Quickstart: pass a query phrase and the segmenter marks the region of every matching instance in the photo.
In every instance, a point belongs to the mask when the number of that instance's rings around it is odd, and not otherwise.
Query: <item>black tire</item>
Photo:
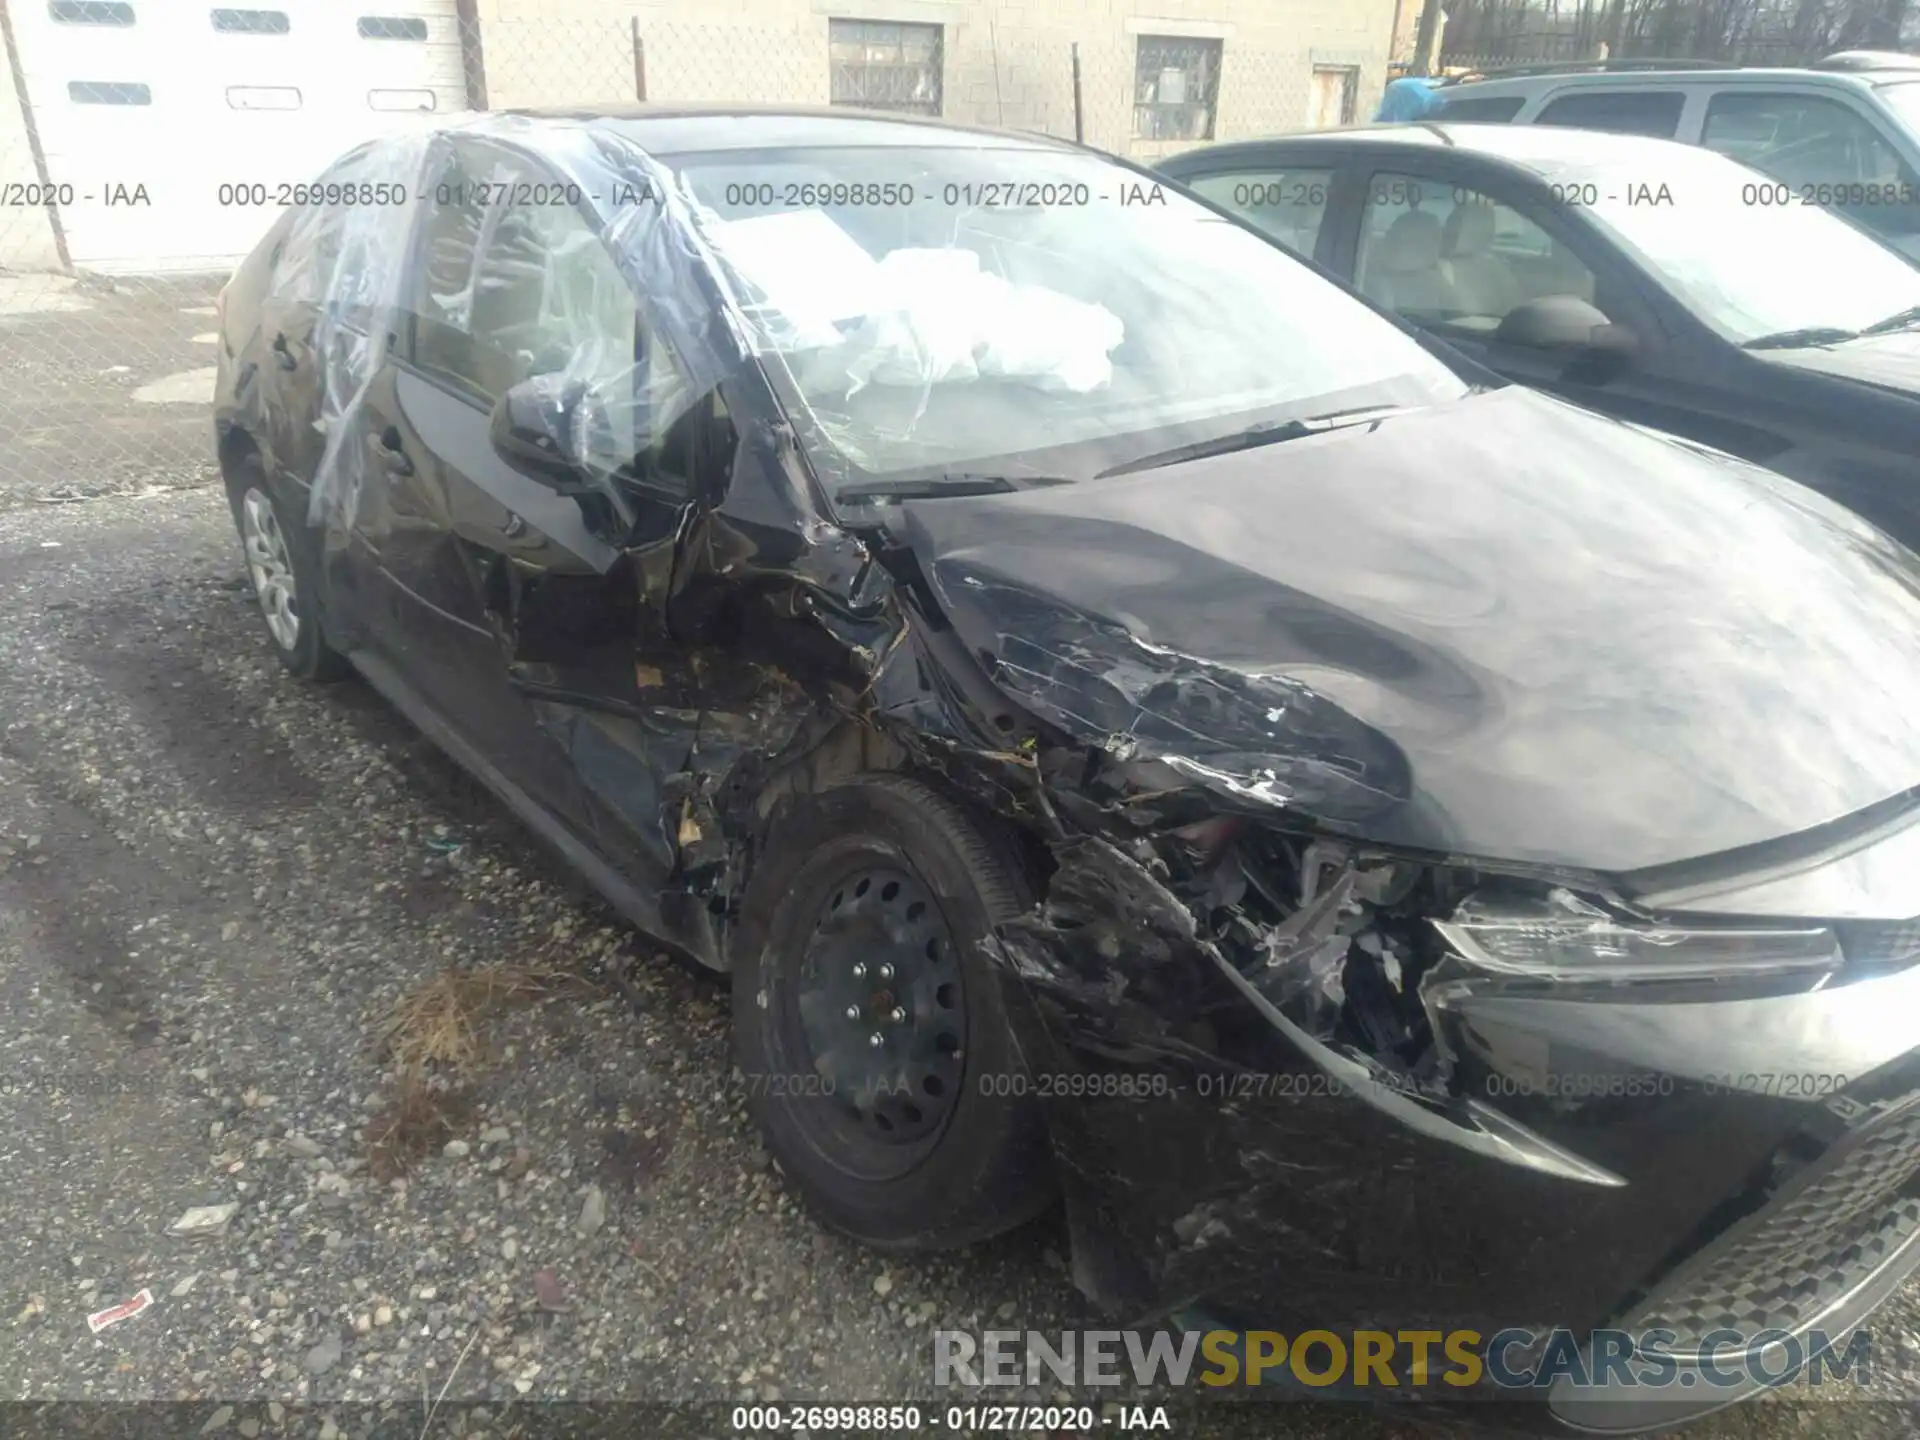
[[[295,506],[290,506],[265,479],[256,460],[240,463],[226,480],[229,498],[248,568],[247,578],[267,641],[285,669],[300,679],[322,683],[337,681],[353,673],[349,661],[329,645],[325,636],[320,602],[321,586],[312,533]],[[253,496],[263,500],[270,509],[284,544],[286,567],[293,577],[293,603],[297,608],[297,624],[290,644],[276,629],[249,544],[248,506]]]
[[[749,1105],[771,1153],[825,1224],[878,1249],[907,1252],[961,1246],[1015,1228],[1045,1210],[1057,1194],[1050,1150],[1036,1100],[1011,1076],[1024,1078],[997,977],[978,943],[994,925],[1031,907],[1031,893],[1008,849],[928,784],[895,775],[871,775],[799,801],[777,819],[748,885],[733,963],[733,1020],[737,1062],[747,1080]],[[930,901],[934,916],[915,923],[940,926],[951,940],[927,941],[928,973],[944,993],[957,973],[965,1031],[956,1057],[959,1072],[936,1130],[880,1159],[890,1140],[849,1109],[846,1090],[824,1095],[813,1051],[798,1032],[801,995],[819,991],[818,938],[834,927],[838,895],[850,893],[863,872],[903,872]],[[934,1010],[900,1026],[903,1038],[950,1019]],[[858,953],[865,937],[830,942]]]

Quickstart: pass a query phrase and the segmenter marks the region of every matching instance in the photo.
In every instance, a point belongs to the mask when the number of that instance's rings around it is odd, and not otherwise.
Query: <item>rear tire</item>
[[[873,1247],[904,1252],[962,1245],[1014,1228],[1043,1211],[1056,1195],[1051,1156],[1040,1114],[1026,1087],[997,978],[979,943],[996,924],[1031,907],[1031,895],[1007,849],[932,787],[898,775],[870,775],[801,801],[777,821],[745,895],[732,986],[735,1052],[767,1147],[824,1223]]]
[[[319,572],[309,529],[275,494],[255,464],[248,463],[227,484],[257,605],[270,644],[283,666],[297,678],[329,683],[351,674],[351,664],[326,642],[321,621]]]

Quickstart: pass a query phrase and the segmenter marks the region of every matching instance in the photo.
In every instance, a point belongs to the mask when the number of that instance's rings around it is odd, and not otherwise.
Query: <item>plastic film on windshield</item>
[[[912,444],[925,424],[937,389],[1021,384],[1044,392],[1086,394],[1106,388],[1113,380],[1112,354],[1127,336],[1121,319],[1104,305],[1078,299],[1042,284],[1008,278],[995,264],[994,216],[984,208],[928,206],[884,242],[849,231],[847,207],[809,206],[726,218],[692,194],[694,222],[722,265],[738,308],[753,328],[755,350],[791,371],[836,452],[858,467],[878,468],[875,443]]]

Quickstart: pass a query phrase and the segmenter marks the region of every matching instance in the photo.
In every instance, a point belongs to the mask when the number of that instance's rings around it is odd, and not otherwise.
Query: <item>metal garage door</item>
[[[51,183],[71,187],[59,210],[74,265],[109,273],[154,273],[226,268],[246,253],[280,212],[283,186],[308,179],[356,141],[465,106],[455,0],[262,0],[216,7],[190,0],[13,0],[8,8]]]

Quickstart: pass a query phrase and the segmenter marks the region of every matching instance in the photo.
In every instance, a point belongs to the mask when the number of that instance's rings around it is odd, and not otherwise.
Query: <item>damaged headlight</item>
[[[1536,901],[1466,901],[1445,921],[1434,921],[1435,929],[1460,957],[1481,970],[1551,980],[1620,981],[1707,978],[1731,973],[1770,974],[1840,968],[1844,956],[1831,928],[1787,924],[1702,928],[1674,927],[1619,919],[1561,888]]]

